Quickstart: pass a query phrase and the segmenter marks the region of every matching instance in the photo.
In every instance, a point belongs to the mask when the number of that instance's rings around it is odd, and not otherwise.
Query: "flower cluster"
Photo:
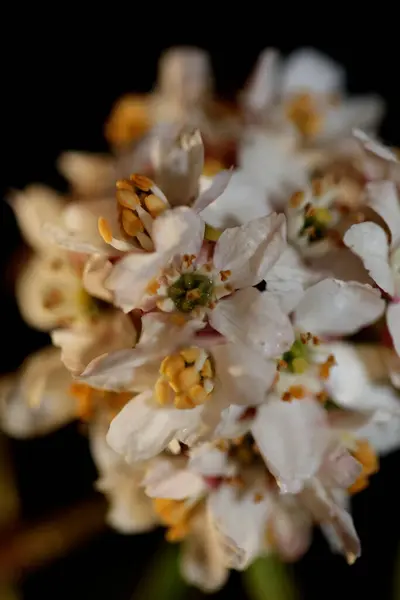
[[[226,107],[213,97],[209,62],[204,53],[191,48],[170,50],[162,59],[157,89],[146,97],[126,96],[116,105],[105,129],[114,152],[106,157],[67,152],[58,164],[72,186],[67,198],[40,186],[32,186],[9,199],[21,229],[33,252],[16,279],[16,296],[23,316],[31,326],[50,332],[53,346],[29,358],[18,375],[3,381],[2,423],[5,430],[20,436],[41,434],[77,417],[87,422],[91,448],[100,473],[98,486],[110,500],[109,522],[122,532],[139,532],[164,524],[168,541],[184,541],[182,569],[186,579],[206,590],[216,589],[224,583],[230,568],[244,570],[258,557],[273,551],[290,562],[306,553],[314,524],[319,524],[334,552],[342,553],[351,565],[362,552],[351,516],[349,496],[364,489],[379,467],[378,454],[390,451],[400,440],[400,171],[396,153],[371,137],[383,113],[382,101],[375,97],[345,98],[343,69],[312,50],[300,50],[283,62],[275,50],[265,50],[235,107]]]

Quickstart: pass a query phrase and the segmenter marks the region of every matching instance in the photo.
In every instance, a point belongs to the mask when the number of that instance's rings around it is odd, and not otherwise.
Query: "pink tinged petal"
[[[344,243],[357,255],[361,258],[365,267],[378,286],[392,296],[394,293],[394,282],[393,277],[389,263],[389,246],[387,236],[384,230],[377,224],[370,222],[365,222],[359,224],[353,225],[346,233],[343,239]]]
[[[286,61],[283,69],[282,78],[282,93],[285,95],[300,92],[308,92],[320,94],[328,94],[340,91],[344,85],[345,79],[345,73],[344,69],[330,58],[317,51],[310,48],[302,48],[297,51],[292,53]]]
[[[272,208],[267,198],[267,195],[263,187],[255,182],[249,175],[242,171],[234,171],[229,183],[224,192],[213,202],[206,208],[199,213],[206,223],[217,229],[224,229],[239,226],[248,223],[254,219],[258,219],[272,213]]]
[[[223,553],[218,543],[218,538],[216,530],[211,521],[210,515],[205,511],[199,515],[191,525],[191,529],[190,533],[183,542],[182,554],[180,564],[182,575],[187,582],[205,592],[214,592],[220,589],[228,579],[229,571],[225,564]]]
[[[206,486],[201,476],[191,471],[186,467],[187,463],[177,460],[172,460],[160,458],[151,465],[144,478],[142,484],[145,488],[146,495],[152,498],[166,498],[179,500],[191,497],[196,497],[205,492]]]
[[[231,270],[231,275],[228,282],[236,288],[235,289],[255,285],[266,278],[268,272],[278,259],[286,247],[286,220],[283,214],[273,214],[251,221],[244,225],[227,229],[223,232],[216,245],[213,260],[217,270]]]
[[[388,307],[386,316],[388,328],[393,342],[394,347],[398,355],[400,356],[400,303],[390,303]]]
[[[353,132],[354,137],[360,142],[365,150],[389,162],[398,163],[398,160],[395,153],[386,146],[377,141],[370,137],[364,132],[356,128]]]
[[[189,469],[200,476],[205,477],[215,477],[232,476],[235,471],[235,467],[232,463],[231,465],[228,457],[228,453],[218,449],[211,443],[205,443],[200,446],[191,450],[188,466]]]
[[[113,188],[114,183],[116,179],[115,166],[115,162],[113,158],[107,155],[73,151],[62,153],[57,162],[57,167],[60,172],[69,182],[77,195],[91,195],[100,194]]]
[[[152,391],[146,391],[133,398],[119,413],[112,421],[107,436],[107,443],[129,463],[150,459],[163,451],[174,438],[178,438],[190,429],[194,428],[199,422],[199,409],[185,410],[178,410],[174,408],[163,408],[154,403]]]
[[[202,191],[193,204],[192,208],[196,213],[200,213],[204,210],[220,196],[221,196],[227,187],[231,179],[233,172],[230,170],[223,170],[216,174],[212,180],[211,184]]]
[[[255,68],[245,89],[243,95],[242,103],[245,109],[255,114],[267,108],[274,99],[278,92],[280,60],[279,52],[272,48],[267,48],[259,54]]]
[[[346,100],[337,106],[333,107],[325,113],[325,119],[322,134],[317,137],[326,140],[330,138],[344,136],[351,132],[354,127],[369,129],[378,125],[383,115],[385,106],[383,101],[379,96],[369,95],[352,97]]]
[[[268,530],[273,539],[273,549],[280,557],[286,561],[296,561],[304,555],[310,546],[312,535],[312,524],[310,519],[306,512],[301,507],[293,496],[294,501],[285,506],[281,496],[276,502],[268,522]]]
[[[350,335],[362,328],[375,322],[384,313],[385,303],[379,292],[368,285],[364,285],[356,282],[345,282],[334,279],[326,279],[307,289],[305,294],[296,309],[294,317],[296,325],[305,331],[310,331],[318,335]]]
[[[112,302],[112,294],[105,286],[105,281],[114,266],[112,264],[107,258],[103,256],[94,255],[86,262],[82,276],[82,284],[86,291],[92,296],[108,302]]]
[[[318,273],[305,266],[297,252],[294,248],[288,246],[274,265],[269,271],[266,277],[267,289],[277,300],[283,311],[287,314],[293,311],[303,296],[305,288],[314,283],[322,277]]]
[[[313,400],[306,398],[298,401],[286,402],[276,399],[272,399],[266,404],[259,407],[256,418],[252,426],[252,433],[259,449],[268,467],[277,479],[282,493],[297,493],[301,491],[309,479],[315,475],[321,465],[329,438],[329,432],[325,412],[321,406]]]
[[[230,405],[229,407],[222,411],[219,423],[214,434],[215,439],[227,438],[228,439],[237,438],[248,432],[252,422],[252,418],[242,418],[246,413],[247,408],[242,406]]]
[[[362,472],[362,466],[348,451],[344,446],[338,445],[333,445],[326,454],[318,475],[321,480],[328,487],[348,489]]]
[[[289,349],[294,340],[293,328],[287,316],[281,309],[276,299],[267,292],[260,292],[254,288],[248,288],[239,291],[220,301],[210,313],[209,318],[211,325],[231,342],[244,345],[262,354],[264,358],[277,357],[283,352]]]
[[[258,490],[256,488],[239,491],[234,486],[222,485],[210,495],[208,505],[211,517],[220,537],[220,543],[224,551],[227,565],[234,569],[243,570],[265,549],[266,544],[265,540],[267,519],[271,509],[271,505],[267,498],[258,503],[254,501],[255,494]]]
[[[163,255],[156,253],[139,253],[131,253],[117,262],[105,282],[106,287],[113,292],[115,305],[119,307],[126,313],[141,305],[147,286],[151,280],[158,275],[162,267],[168,262],[164,260]]]
[[[392,181],[377,181],[368,184],[367,189],[369,200],[368,204],[379,214],[389,227],[391,234],[391,246],[396,247],[400,242],[400,202],[396,186]]]

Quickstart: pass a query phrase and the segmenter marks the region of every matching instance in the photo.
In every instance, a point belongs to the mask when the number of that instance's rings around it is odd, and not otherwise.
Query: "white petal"
[[[124,311],[129,312],[135,308],[140,306],[147,286],[151,280],[159,274],[161,268],[166,265],[167,261],[164,256],[155,252],[151,253],[138,252],[136,253],[131,253],[117,262],[105,282],[106,287],[114,293],[114,303]]]
[[[204,210],[220,196],[221,196],[229,183],[233,173],[231,170],[223,170],[216,174],[209,183],[205,186],[203,190],[195,201],[192,207],[196,213],[200,213]],[[202,183],[205,183],[204,178]]]
[[[268,467],[278,480],[281,490],[285,493],[298,493],[310,478],[314,476],[321,464],[328,441],[328,429],[324,410],[318,403],[310,399],[304,399],[287,403],[277,399],[271,399],[268,403],[259,407],[257,416],[252,426],[253,435],[259,449]]]
[[[60,226],[52,224],[48,222],[42,226],[42,236],[47,240],[66,250],[88,254],[107,254],[109,251],[104,246],[99,235],[99,243],[97,244],[90,240],[85,239],[73,232],[70,232]]]
[[[241,436],[248,432],[252,422],[252,418],[244,418],[245,416],[246,407],[244,406],[231,405],[221,412],[220,421],[215,431],[214,436],[215,439],[233,439]]]
[[[256,489],[251,489],[239,491],[233,486],[227,485],[222,485],[211,494],[209,500],[209,510],[215,526],[220,534],[228,566],[240,570],[245,569],[256,557],[262,553],[265,545],[266,523],[271,506],[267,499],[256,504],[254,497]]]
[[[174,209],[166,211],[154,221],[152,237],[154,241],[157,253],[162,254],[171,258],[177,254],[198,254],[200,250],[204,237],[204,222],[193,210],[186,207],[179,207]]]
[[[267,135],[258,131],[248,131],[239,149],[239,155],[238,159],[240,167],[255,181],[259,182],[263,187],[269,198],[278,198],[286,203],[291,193],[302,188],[307,184],[308,170],[297,150],[297,140],[296,136],[270,133]]]
[[[140,394],[127,403],[111,423],[107,436],[107,441],[114,450],[124,457],[126,461],[131,463],[148,459],[160,453],[166,448],[170,441],[198,424],[200,420],[199,408],[188,410],[180,410],[173,408],[164,408],[152,403],[152,390]]]
[[[141,321],[142,327],[139,344],[135,348],[142,349],[147,353],[163,358],[180,346],[193,343],[193,336],[204,327],[204,322],[196,319],[188,319],[184,324],[178,324],[171,319],[171,315],[167,313],[159,313],[154,312],[143,315]]]
[[[367,285],[363,285],[356,282],[344,282],[334,279],[326,279],[310,287],[306,291],[295,312],[295,319],[296,325],[305,331],[309,331],[315,334],[336,335],[351,335],[363,327],[374,322],[384,313],[385,303],[381,298],[378,291]]]
[[[385,420],[379,419],[372,419],[365,425],[357,429],[356,432],[357,437],[361,439],[367,439],[374,448],[377,453],[383,456],[400,448],[400,416],[391,416]]]
[[[214,592],[220,589],[226,581],[229,575],[229,571],[226,567],[223,554],[219,546],[217,534],[208,513],[204,510],[195,520],[191,525],[191,533],[184,539],[180,566],[183,578],[190,584],[195,586],[205,592]]]
[[[367,187],[369,200],[368,204],[378,213],[387,224],[391,233],[391,246],[396,247],[400,242],[400,202],[395,184],[391,181],[378,181],[369,183]]]
[[[384,230],[377,224],[370,222],[365,222],[359,224],[353,225],[346,233],[343,239],[344,243],[357,255],[362,259],[365,267],[371,276],[381,288],[391,295],[394,295],[394,283],[393,278],[388,260],[389,252],[389,246],[387,236]]]
[[[225,190],[214,202],[210,203],[208,207],[201,211],[200,215],[206,223],[218,229],[224,229],[242,225],[265,216],[272,212],[272,207],[268,201],[266,192],[262,186],[253,181],[249,175],[242,171],[235,171],[232,176]]]
[[[210,322],[213,327],[227,338],[230,342],[244,345],[262,354],[266,358],[277,357],[283,352],[289,349],[294,340],[293,328],[287,316],[281,309],[276,299],[267,292],[260,292],[254,288],[247,288],[239,291],[220,301],[210,314]]]
[[[293,311],[303,296],[305,288],[317,281],[319,277],[318,273],[305,266],[296,250],[289,245],[283,252],[278,260],[268,272],[266,277],[267,289],[277,300],[283,311],[287,314]]]
[[[387,323],[388,327],[393,343],[395,350],[400,357],[400,303],[390,303],[387,310]]]
[[[345,76],[344,69],[331,59],[319,52],[311,48],[302,48],[289,56],[284,66],[282,76],[282,93],[285,95],[292,93],[303,92],[311,92],[315,93],[328,94],[340,91],[344,84]]]
[[[55,225],[60,222],[62,211],[65,205],[64,199],[57,193],[46,186],[38,185],[32,185],[27,187],[24,191],[15,192],[9,200],[11,206],[14,212],[19,227],[24,238],[31,247],[36,250],[43,250],[48,251],[49,241],[43,237],[42,228],[44,223],[48,222]]]
[[[243,96],[243,104],[246,109],[253,113],[257,113],[268,108],[268,107],[278,93],[280,59],[279,52],[272,48],[267,48],[260,53],[249,81],[246,86]]]
[[[310,517],[301,505],[296,496],[291,497],[287,495],[279,496],[275,504],[272,513],[268,521],[268,531],[273,535],[273,549],[283,560],[292,562],[300,559],[306,552],[310,546],[312,535],[312,523]]]
[[[370,129],[377,126],[383,116],[384,110],[384,104],[382,99],[377,96],[360,96],[347,99],[337,106],[333,107],[326,112],[322,132],[317,138],[327,140],[333,138],[338,138],[345,136],[351,132],[353,128],[361,128]]]
[[[252,221],[242,226],[230,228],[223,232],[216,245],[213,260],[217,270],[231,270],[231,275],[229,281],[235,288],[240,288],[255,285],[265,278],[268,271],[278,259],[286,247],[286,220],[284,215],[273,214]]]
[[[229,463],[227,452],[218,449],[211,443],[203,443],[199,447],[191,449],[188,468],[195,473],[204,477],[216,477],[229,476],[233,474],[233,465]]]
[[[356,128],[353,132],[354,137],[360,142],[365,150],[370,152],[380,158],[393,163],[397,163],[398,161],[395,153],[386,146],[377,141],[370,137],[364,132]]]
[[[319,479],[323,482],[326,487],[333,488],[339,487],[345,489],[351,486],[362,472],[362,466],[349,452],[346,448],[335,441],[328,450],[325,457],[318,474]]]
[[[82,276],[82,283],[87,292],[92,296],[108,302],[112,302],[112,295],[110,291],[105,288],[105,281],[112,269],[112,263],[104,256],[95,255],[90,257],[88,261],[86,262]]]
[[[147,471],[142,483],[145,488],[145,492],[149,497],[156,498],[166,498],[179,500],[192,497],[196,497],[205,491],[206,487],[202,477],[200,475],[190,471],[186,461],[180,461],[178,456],[176,459],[160,458],[155,460]]]

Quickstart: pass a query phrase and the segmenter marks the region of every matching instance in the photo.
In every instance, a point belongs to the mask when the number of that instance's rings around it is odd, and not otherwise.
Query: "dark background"
[[[241,34],[214,47],[204,45],[206,31],[199,40],[172,38],[162,44],[152,24],[122,19],[112,38],[102,36],[95,42],[87,38],[77,41],[72,30],[69,35],[58,37],[63,18],[61,13],[53,23],[19,35],[18,28],[14,29],[14,46],[4,45],[1,104],[2,133],[1,198],[11,188],[21,188],[31,182],[42,182],[62,190],[66,186],[53,165],[61,151],[72,149],[95,151],[108,150],[102,134],[102,126],[116,98],[127,91],[148,91],[155,79],[158,54],[168,46],[187,42],[207,48],[211,53],[219,93],[229,97],[243,84],[260,51],[269,43],[287,53],[299,46],[275,43],[254,34],[252,45]],[[400,454],[396,453],[383,460],[380,473],[372,479],[371,487],[354,500],[355,521],[363,546],[363,556],[354,566],[348,567],[343,558],[332,556],[318,533],[310,553],[294,567],[303,598],[349,598],[368,597],[391,598],[396,550],[400,539],[398,476],[400,463]],[[143,567],[152,555],[160,537],[158,533],[134,537],[122,537],[110,531],[100,535],[66,558],[25,577],[22,584],[23,598],[27,600],[39,598],[91,598],[121,600],[130,598]],[[22,504],[22,519],[38,518],[89,494],[96,475],[84,437],[77,426],[73,425],[44,439],[28,442],[10,440],[10,450]],[[400,87],[395,73],[387,68],[388,58],[397,46],[361,43],[351,46],[314,46],[345,66],[348,74],[348,89],[354,93],[376,92],[386,100],[388,108],[381,132],[387,142],[400,145]],[[21,241],[10,208],[2,201],[0,234],[2,355],[0,370],[6,372],[15,369],[27,354],[46,343],[48,336],[31,331],[22,321],[15,306],[9,283],[10,263]],[[239,597],[238,577],[234,576],[219,598]]]

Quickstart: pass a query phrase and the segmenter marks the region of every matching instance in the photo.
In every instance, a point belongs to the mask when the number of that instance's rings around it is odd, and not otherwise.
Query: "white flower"
[[[71,376],[62,364],[59,352],[55,349],[50,347],[36,352],[27,358],[20,369],[14,374],[1,381],[0,392],[1,401],[0,412],[1,429],[15,438],[27,438],[44,435],[58,428],[75,419],[78,415],[77,406],[69,391],[72,381]]]
[[[106,496],[109,504],[109,508],[106,519],[108,524],[119,532],[126,534],[139,533],[151,530],[158,524],[157,516],[154,512],[151,501],[144,493],[140,483],[143,478],[145,466],[139,465],[134,467],[128,466],[124,460],[109,447],[106,441],[107,424],[99,420],[91,424],[89,430],[89,436],[91,452],[99,474],[99,478],[96,483],[96,488]]]
[[[266,121],[271,120],[281,122],[285,126],[291,124],[301,136],[308,140],[323,142],[346,135],[355,127],[366,128],[376,127],[383,114],[383,102],[378,96],[364,96],[342,99],[345,78],[343,69],[328,58],[312,49],[304,48],[293,53],[283,64],[277,52],[272,49],[267,49],[261,54],[254,74],[244,96],[244,107],[259,120]]]
[[[268,272],[277,260],[284,247],[285,223],[284,218],[275,214],[252,221],[244,226],[227,229],[222,233],[214,247],[203,246],[204,223],[198,215],[189,209],[182,207],[165,214],[156,220],[153,232],[156,250],[152,253],[128,255],[116,264],[105,284],[113,291],[115,303],[127,312],[135,308],[149,310],[156,307],[162,311],[194,316],[201,319],[206,317],[213,328],[222,334],[230,341],[258,349],[266,356],[276,356],[281,348],[290,346],[292,339],[291,325],[270,293],[262,294],[252,287],[267,277]]]
[[[384,229],[374,222],[366,222],[354,225],[347,231],[344,237],[345,244],[362,259],[365,267],[377,284],[390,298],[386,315],[387,323],[396,351],[400,356],[400,205],[395,185],[389,181],[369,183],[368,187],[369,204],[385,222],[390,232],[390,243]]]

